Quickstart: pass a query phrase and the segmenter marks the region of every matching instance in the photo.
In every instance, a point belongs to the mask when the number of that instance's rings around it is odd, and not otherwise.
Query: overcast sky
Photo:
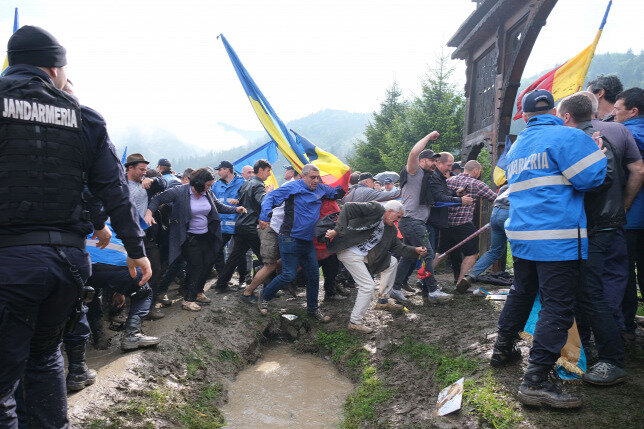
[[[53,33],[68,50],[68,74],[82,103],[94,108],[104,115],[113,134],[133,126],[143,129],[164,128],[184,140],[205,148],[219,149],[243,143],[239,135],[225,132],[216,125],[220,122],[251,130],[261,129],[217,35],[223,33],[280,117],[287,122],[327,108],[370,113],[377,109],[387,89],[395,78],[408,96],[418,92],[420,80],[441,50],[451,53],[444,45],[476,5],[470,0],[320,0],[98,1],[0,0],[0,33],[10,37],[13,23],[13,7],[19,7],[21,25],[38,25]],[[577,54],[593,40],[607,4],[607,0],[559,0],[542,31],[526,67],[525,76],[554,66]],[[644,49],[641,33],[643,0],[615,0],[597,52],[624,52],[629,48],[636,52]],[[464,83],[464,64],[455,61],[455,78]]]

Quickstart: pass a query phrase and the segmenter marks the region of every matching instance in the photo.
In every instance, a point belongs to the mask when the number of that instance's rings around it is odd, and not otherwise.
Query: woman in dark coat
[[[152,214],[160,205],[172,203],[172,211],[170,219],[169,248],[169,264],[182,254],[188,264],[183,309],[198,312],[201,308],[198,303],[207,303],[211,301],[204,293],[204,286],[208,275],[214,263],[216,255],[222,243],[219,213],[243,213],[247,211],[242,207],[234,207],[223,204],[216,199],[210,190],[214,182],[214,176],[205,168],[201,168],[191,174],[189,183],[171,188],[164,192],[157,195],[150,201],[145,220],[148,224],[154,222]]]

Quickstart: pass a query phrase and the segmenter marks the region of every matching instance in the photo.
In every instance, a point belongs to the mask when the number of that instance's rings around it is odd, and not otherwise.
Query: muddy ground
[[[450,302],[432,305],[424,303],[420,295],[410,296],[412,302],[399,314],[370,309],[365,322],[376,329],[373,334],[363,335],[347,331],[346,327],[356,292],[346,299],[321,303],[321,307],[333,318],[329,324],[322,324],[305,317],[303,288],[297,298],[282,297],[271,302],[270,315],[262,316],[255,307],[239,302],[237,292],[221,295],[206,291],[214,302],[196,314],[182,311],[178,302],[165,310],[165,319],[144,322],[145,333],[163,337],[157,348],[123,354],[118,348],[119,333],[106,331],[114,337],[108,350],[95,350],[88,345],[88,365],[99,372],[97,384],[69,396],[69,414],[74,427],[108,428],[131,427],[169,427],[214,428],[226,424],[219,408],[227,401],[227,390],[240,370],[258,359],[266,348],[278,341],[288,341],[297,352],[316,354],[332,361],[357,386],[344,405],[343,427],[419,427],[457,428],[470,427],[590,428],[638,428],[644,426],[644,341],[641,336],[627,352],[628,382],[616,387],[596,388],[580,384],[568,384],[567,388],[583,397],[584,407],[577,411],[540,410],[522,407],[515,397],[527,361],[528,345],[521,343],[524,357],[522,364],[498,370],[488,366],[501,304],[470,295],[458,295]],[[434,415],[438,392],[462,376],[466,378],[464,404],[461,411],[442,417]],[[450,289],[449,274],[438,277],[445,290]],[[285,312],[299,316],[293,323],[280,316]],[[171,288],[171,297],[179,298]]]

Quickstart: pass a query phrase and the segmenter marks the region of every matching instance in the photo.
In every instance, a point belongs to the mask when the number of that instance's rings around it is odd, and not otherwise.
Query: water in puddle
[[[341,419],[342,407],[347,395],[353,390],[353,384],[345,377],[341,376],[331,364],[320,358],[309,355],[293,353],[289,347],[284,345],[269,349],[257,364],[240,372],[229,391],[229,402],[222,408],[228,428],[328,428],[337,427]]]

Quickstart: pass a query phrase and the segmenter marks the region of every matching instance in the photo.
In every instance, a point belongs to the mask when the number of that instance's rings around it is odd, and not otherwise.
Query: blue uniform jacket
[[[588,245],[583,193],[602,184],[606,174],[606,158],[593,139],[578,129],[563,126],[563,121],[555,116],[546,114],[536,116],[530,119],[525,130],[521,132],[506,156],[508,164],[506,175],[508,179],[510,211],[505,225],[513,256],[534,261],[559,261],[587,259]]]
[[[177,186],[182,184],[181,181],[174,174],[170,173],[167,173],[162,175],[163,178],[166,184],[166,188]]]
[[[627,225],[623,228],[630,229],[644,229],[644,187],[642,187],[634,200],[630,209],[626,216],[627,218]],[[644,115],[640,115],[623,122],[623,123],[633,136],[644,159]]]
[[[262,208],[259,219],[263,221],[270,221],[269,214],[273,208],[285,202],[284,217],[279,233],[303,240],[313,240],[315,225],[319,219],[322,198],[334,199],[339,190],[343,194],[341,186],[333,187],[320,183],[313,192],[302,179],[282,185],[266,195],[262,203]]]
[[[111,241],[105,249],[96,248],[97,240],[92,240],[92,234],[88,234],[86,244],[86,251],[90,256],[92,264],[98,263],[116,266],[127,266],[126,259],[127,261],[127,254],[120,239],[114,235],[112,235]],[[106,222],[106,226],[113,232],[112,228],[109,222]]]
[[[219,180],[212,185],[212,190],[218,200],[226,204],[233,206],[238,206],[230,203],[230,199],[239,200],[238,190],[245,181],[242,177],[235,174],[232,180],[228,183],[222,180]],[[238,216],[238,213],[230,214],[226,214],[220,213],[221,225],[221,233],[234,234],[235,230],[235,222]]]
[[[85,162],[87,177],[87,185],[90,190],[103,204],[104,210],[110,218],[130,257],[137,258],[145,256],[142,238],[144,234],[139,225],[139,217],[134,206],[130,201],[128,188],[120,158],[116,153],[107,133],[105,120],[99,113],[85,106],[81,106],[81,116],[82,136],[86,143]],[[79,221],[76,225],[68,226],[27,226],[0,228],[0,234],[20,234],[35,231],[57,231],[74,233],[85,236],[93,230],[92,224],[88,221]],[[2,79],[28,79],[36,75],[53,86],[53,82],[45,72],[33,66],[27,65],[16,65],[8,68]]]

